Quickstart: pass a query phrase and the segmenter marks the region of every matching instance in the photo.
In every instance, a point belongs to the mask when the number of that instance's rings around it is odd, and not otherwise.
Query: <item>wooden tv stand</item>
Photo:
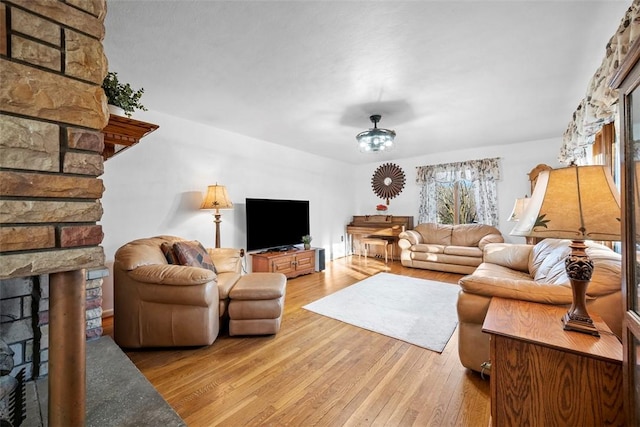
[[[252,253],[252,272],[276,272],[284,274],[287,278],[291,278],[315,272],[315,249],[294,249],[285,251],[275,251],[260,253]]]

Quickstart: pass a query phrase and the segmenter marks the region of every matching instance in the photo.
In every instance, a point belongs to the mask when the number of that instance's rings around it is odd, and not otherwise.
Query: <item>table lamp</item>
[[[200,209],[215,209],[214,217],[215,217],[214,221],[216,225],[215,230],[215,247],[220,249],[220,231],[221,215],[219,211],[221,209],[230,209],[234,207],[230,200],[225,187],[217,184],[208,186],[207,192]]]
[[[593,263],[586,253],[585,240],[610,241],[619,241],[621,237],[621,215],[619,195],[607,166],[580,166],[572,165],[565,168],[555,169],[541,172],[526,210],[510,234],[519,236],[548,238],[571,239],[571,252],[565,261],[565,266],[572,290],[572,305],[562,320],[565,330],[571,330],[600,336],[586,309],[586,291],[593,272]]]
[[[529,202],[529,198],[525,196],[524,198],[517,198],[515,201],[514,206],[508,220],[510,222],[518,222],[522,216],[527,207]]]

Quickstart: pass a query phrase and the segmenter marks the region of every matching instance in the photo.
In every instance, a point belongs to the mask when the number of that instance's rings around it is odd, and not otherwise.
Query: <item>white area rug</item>
[[[410,343],[433,351],[442,352],[457,325],[456,303],[459,287],[456,285],[386,273],[380,273],[302,307],[325,316]]]

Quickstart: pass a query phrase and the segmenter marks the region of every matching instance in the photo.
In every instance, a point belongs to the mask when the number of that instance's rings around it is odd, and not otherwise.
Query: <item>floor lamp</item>
[[[221,215],[219,211],[221,209],[230,209],[234,207],[230,200],[225,186],[219,185],[217,184],[208,186],[207,193],[201,205],[201,209],[215,209],[214,217],[215,227],[215,248],[220,248],[220,231]]]
[[[571,252],[565,261],[565,266],[572,290],[572,306],[562,319],[565,330],[572,330],[599,336],[598,332],[586,309],[586,293],[593,271],[593,263],[587,254],[585,240],[608,241],[619,241],[621,237],[621,215],[619,193],[614,184],[608,166],[580,166],[572,165],[568,167],[541,172],[527,207],[511,234],[516,236],[571,239]]]

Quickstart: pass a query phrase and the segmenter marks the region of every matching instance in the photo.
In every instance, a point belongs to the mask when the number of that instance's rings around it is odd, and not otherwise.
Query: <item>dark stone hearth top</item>
[[[131,426],[171,426],[187,426],[184,422],[114,342],[110,337],[105,336],[87,343],[86,352],[87,380],[86,427]],[[47,378],[37,381],[37,391],[40,402],[47,403]],[[33,413],[29,413],[27,421],[38,417]],[[34,426],[38,423],[24,422],[28,426]],[[42,409],[43,417],[46,419],[46,409]],[[47,419],[41,425],[47,425]]]

